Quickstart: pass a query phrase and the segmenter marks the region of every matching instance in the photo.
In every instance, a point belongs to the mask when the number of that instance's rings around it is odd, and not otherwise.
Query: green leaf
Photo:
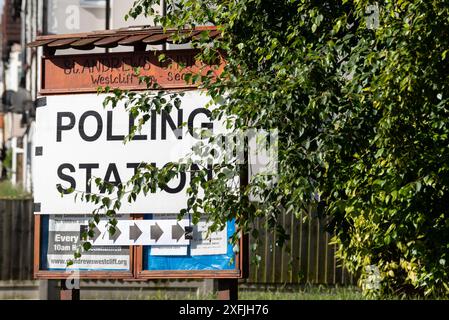
[[[86,251],[89,251],[92,246],[91,243],[87,242],[84,242],[82,246],[84,247],[82,248]]]

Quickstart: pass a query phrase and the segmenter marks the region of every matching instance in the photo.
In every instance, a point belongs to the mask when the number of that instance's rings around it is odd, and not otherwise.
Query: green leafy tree
[[[196,220],[205,211],[213,229],[222,228],[228,219],[235,219],[242,230],[257,235],[253,222],[259,217],[265,217],[270,228],[277,231],[279,245],[283,245],[288,236],[277,222],[281,215],[294,215],[299,219],[312,207],[321,216],[326,217],[338,248],[337,254],[349,270],[360,275],[360,284],[366,293],[389,295],[447,295],[449,277],[446,265],[449,246],[449,152],[448,143],[449,121],[448,98],[449,2],[442,0],[380,0],[376,6],[365,0],[320,1],[304,0],[247,0],[235,1],[191,0],[167,1],[167,14],[159,17],[153,8],[159,0],[138,0],[127,16],[153,15],[157,24],[178,30],[208,24],[216,25],[221,35],[211,40],[206,30],[191,42],[199,51],[197,59],[211,65],[220,57],[226,58],[226,68],[218,78],[191,74],[185,81],[196,82],[216,101],[222,102],[213,115],[218,119],[234,116],[233,129],[262,128],[279,130],[278,161],[279,173],[275,181],[256,175],[237,189],[229,187],[229,181],[245,172],[245,166],[235,163],[214,167],[215,178],[208,181],[204,172],[198,172],[188,191],[190,198],[181,214],[192,213]],[[134,201],[137,196],[164,184],[187,167],[174,163],[160,170],[143,163],[136,175],[126,184],[115,186],[99,181],[111,194],[118,191],[118,198],[112,200],[105,196],[90,195],[88,200],[104,205],[98,210],[105,210],[112,219],[122,200]],[[149,119],[151,110],[168,110],[179,105],[176,94],[160,91],[139,93],[115,90],[114,96],[104,102],[115,104],[121,99],[126,100],[129,111],[143,117],[136,130]],[[154,89],[158,87],[148,79],[141,79]],[[180,33],[174,38],[181,42],[185,35]],[[250,196],[256,196],[261,201],[250,201]],[[200,197],[199,187],[205,190]]]

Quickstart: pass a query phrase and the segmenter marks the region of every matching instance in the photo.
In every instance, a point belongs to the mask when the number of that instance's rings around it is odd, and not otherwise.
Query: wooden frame
[[[249,266],[247,257],[248,237],[242,236],[239,244],[240,248],[239,252],[235,257],[235,262],[236,268],[233,270],[156,270],[158,271],[143,270],[143,246],[130,246],[130,267],[129,271],[79,271],[80,279],[112,279],[135,280],[164,279],[208,279],[212,278],[217,279],[239,279],[247,277]],[[66,279],[73,274],[69,271],[63,271],[41,270],[40,252],[41,246],[41,230],[42,226],[40,213],[33,216],[35,220],[34,229],[34,277],[37,279]],[[134,220],[143,219],[143,215],[130,215]]]

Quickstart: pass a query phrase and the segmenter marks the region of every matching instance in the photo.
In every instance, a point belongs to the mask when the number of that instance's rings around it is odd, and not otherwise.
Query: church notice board
[[[191,176],[187,172],[173,179],[165,188],[131,203],[123,203],[117,217],[117,231],[112,237],[107,230],[107,218],[102,218],[95,230],[91,249],[83,254],[72,266],[67,267],[67,261],[73,259],[74,250],[79,246],[82,232],[88,227],[89,215],[95,207],[68,194],[61,197],[61,193],[70,188],[83,192],[102,193],[90,182],[92,177],[100,177],[110,182],[123,182],[132,177],[139,163],[149,162],[161,167],[183,152],[190,142],[189,130],[205,127],[220,131],[225,129],[210,119],[211,114],[206,105],[209,99],[202,91],[184,83],[184,74],[188,72],[206,71],[220,72],[223,62],[215,69],[200,65],[194,60],[195,50],[164,51],[174,62],[169,65],[161,64],[154,52],[136,52],[50,56],[43,57],[41,68],[42,84],[36,110],[36,140],[33,152],[34,184],[35,242],[34,274],[37,279],[59,279],[69,277],[75,270],[80,278],[92,279],[213,278],[244,278],[247,271],[247,244],[243,237],[235,247],[228,241],[236,229],[235,221],[229,221],[223,230],[207,235],[208,223],[204,219],[194,226],[189,215],[178,221],[177,214],[186,204],[186,192]],[[163,115],[156,115],[134,140],[123,145],[123,139],[134,121],[120,104],[115,108],[104,108],[102,103],[106,95],[96,93],[99,86],[132,90],[147,90],[135,76],[135,68],[140,68],[142,75],[150,76],[165,90],[184,90],[180,108]],[[177,129],[179,123],[189,123],[181,135]]]

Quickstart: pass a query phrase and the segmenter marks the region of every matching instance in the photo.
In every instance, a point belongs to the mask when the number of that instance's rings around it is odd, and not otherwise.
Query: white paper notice
[[[201,221],[194,227],[193,234],[193,240],[191,240],[191,256],[206,255],[218,255],[227,253],[227,246],[228,242],[227,235],[227,227],[220,231],[212,233],[206,238],[209,225],[206,221]]]
[[[187,246],[156,246],[152,245],[151,248],[150,255],[153,256],[186,256],[187,254]]]
[[[164,246],[152,245],[151,248],[150,255],[153,256],[187,256],[188,250],[188,246]],[[160,219],[158,220],[167,219],[177,219],[177,215],[175,214],[155,214],[154,216],[153,214],[153,219]]]
[[[67,261],[73,260],[75,250],[80,246],[82,242],[80,238],[81,226],[88,226],[90,216],[84,215],[53,215],[49,217],[48,231],[43,239],[47,244],[46,251],[47,269],[79,269],[102,270],[129,270],[130,264],[129,246],[118,246],[114,247],[108,246],[94,246],[88,252],[83,252],[81,258],[74,261],[73,266],[67,267]],[[117,216],[118,221],[128,218],[130,216]]]

